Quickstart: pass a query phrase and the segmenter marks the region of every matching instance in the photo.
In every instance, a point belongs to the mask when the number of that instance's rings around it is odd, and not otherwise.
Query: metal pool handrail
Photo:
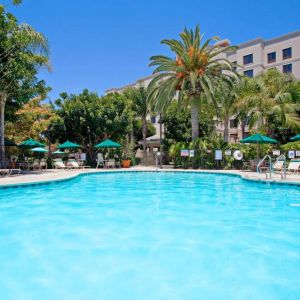
[[[258,163],[257,168],[257,173],[261,173],[261,166],[263,162],[267,159],[269,159],[269,175],[271,180],[272,176],[272,159],[270,155],[267,155]],[[267,171],[265,174],[266,174],[266,178],[268,177],[267,175]]]
[[[279,173],[281,174],[281,179],[283,179],[281,180],[286,179],[286,173],[287,165],[286,156],[282,154],[281,155],[277,157],[276,162],[279,161],[283,160],[284,162],[283,172]]]

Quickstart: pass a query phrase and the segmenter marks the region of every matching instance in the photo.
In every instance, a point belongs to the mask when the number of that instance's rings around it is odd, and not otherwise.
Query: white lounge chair
[[[100,165],[103,169],[104,167],[104,159],[102,153],[98,153],[97,158],[97,164],[96,168],[98,168]]]
[[[284,166],[284,160],[279,160],[277,161],[273,164],[272,168],[274,172],[281,172],[283,170]]]
[[[298,173],[300,166],[300,161],[299,159],[297,160],[291,160],[288,166],[287,171],[289,173],[295,174]]]
[[[67,167],[70,168],[75,169],[79,169],[80,167],[78,163],[75,159],[69,159],[67,163]]]
[[[54,168],[57,169],[66,169],[66,167],[62,160],[60,159],[56,159],[52,162],[54,163]]]
[[[0,169],[0,175],[1,175],[5,176],[10,175],[11,170],[9,169]]]
[[[106,168],[115,168],[116,164],[115,163],[115,159],[109,159],[106,166],[108,167]]]
[[[43,168],[47,170],[47,162],[45,158],[41,159],[41,160],[39,165],[41,170],[43,169]]]

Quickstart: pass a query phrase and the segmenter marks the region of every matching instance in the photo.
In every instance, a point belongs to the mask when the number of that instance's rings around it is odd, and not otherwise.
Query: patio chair
[[[67,167],[70,168],[75,169],[79,169],[80,167],[78,163],[75,159],[69,159],[67,163]]]
[[[282,172],[284,167],[284,160],[278,160],[273,164],[272,168],[274,172]]]
[[[86,165],[85,166],[85,161],[84,160],[80,160],[78,161],[77,161],[80,168],[85,169],[86,168],[90,168],[90,166]]]
[[[38,159],[35,159],[32,165],[32,169],[35,170],[40,169],[40,163]]]
[[[115,159],[109,159],[107,163],[107,168],[111,168],[109,167],[114,168],[116,167]]]
[[[103,169],[104,167],[104,159],[102,153],[98,153],[97,158],[97,164],[96,168],[98,168],[100,165]]]
[[[43,168],[47,170],[47,162],[45,158],[43,158],[44,159],[41,159],[40,164],[40,168],[42,171]]]
[[[57,169],[66,169],[66,166],[61,159],[54,159],[53,164],[54,164],[54,168]]]
[[[295,174],[298,173],[300,166],[300,160],[298,159],[292,159],[289,164],[287,169],[287,173],[291,174]]]

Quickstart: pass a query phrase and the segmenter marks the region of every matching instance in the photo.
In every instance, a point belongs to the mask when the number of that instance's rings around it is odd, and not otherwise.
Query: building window
[[[253,54],[248,54],[250,55],[243,56],[243,63],[244,65],[248,64],[253,63]]]
[[[268,59],[268,63],[272,63],[276,62],[276,52],[270,52],[272,53],[268,53],[267,57]]]
[[[283,65],[283,73],[292,73],[292,64],[286,64],[288,65]]]
[[[156,116],[151,116],[151,123],[154,124],[156,123]]]
[[[233,70],[236,71],[237,69],[237,61],[233,61],[232,64]]]
[[[238,126],[238,122],[239,124],[238,119],[231,119],[230,122],[230,128],[237,128]]]
[[[244,72],[244,76],[246,76],[252,78],[254,76],[253,69],[245,71]]]
[[[292,57],[292,48],[290,47],[282,50],[283,59],[288,59]]]

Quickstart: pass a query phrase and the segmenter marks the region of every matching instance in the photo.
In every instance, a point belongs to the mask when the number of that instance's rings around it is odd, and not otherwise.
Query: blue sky
[[[151,71],[148,67],[149,57],[156,54],[167,53],[166,48],[160,44],[160,39],[176,37],[185,26],[193,27],[198,23],[207,37],[218,35],[222,38],[229,38],[234,45],[257,37],[270,38],[300,29],[299,13],[300,9],[300,0],[251,0],[246,1],[230,0],[225,1],[181,0],[46,0],[23,0],[23,4],[16,8],[9,6],[9,10],[13,12],[22,22],[27,22],[46,35],[49,41],[51,49],[51,60],[54,71],[50,74],[40,74],[53,89],[50,95],[52,100],[56,98],[60,92],[79,93],[85,88],[95,91],[101,95],[107,89],[124,85],[132,82],[141,77],[149,75]]]

